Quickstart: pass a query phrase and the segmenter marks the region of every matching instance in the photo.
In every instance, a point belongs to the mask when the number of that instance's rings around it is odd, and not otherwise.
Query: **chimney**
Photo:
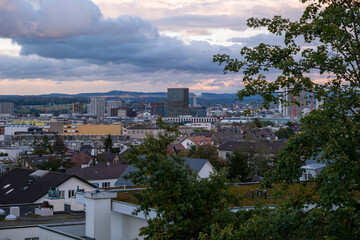
[[[89,167],[89,164],[83,164],[82,163],[81,168],[84,168]]]

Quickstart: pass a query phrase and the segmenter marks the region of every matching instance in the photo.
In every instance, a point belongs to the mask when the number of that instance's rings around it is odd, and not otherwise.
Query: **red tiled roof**
[[[213,139],[209,137],[201,136],[192,136],[188,138],[190,140],[198,146],[203,145],[213,145]]]
[[[71,162],[75,164],[77,166],[83,164],[88,164],[92,158],[92,156],[84,152],[79,152],[77,153],[76,153],[70,157]]]

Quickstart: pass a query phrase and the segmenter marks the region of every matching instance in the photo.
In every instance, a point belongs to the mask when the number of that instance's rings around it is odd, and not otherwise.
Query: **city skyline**
[[[303,7],[298,0],[266,1],[253,2],[245,0],[237,1],[189,1],[185,0],[171,1],[149,1],[73,0],[18,0],[14,1],[4,0],[0,4],[0,95],[20,94],[27,95],[54,93],[106,92],[111,90],[140,91],[166,91],[166,87],[187,87],[196,92],[210,92],[229,93],[241,88],[241,75],[222,75],[222,68],[212,62],[212,54],[227,53],[237,58],[242,46],[253,46],[261,42],[281,43],[281,38],[269,35],[266,30],[251,30],[246,27],[246,18],[279,15],[295,18],[301,14]]]

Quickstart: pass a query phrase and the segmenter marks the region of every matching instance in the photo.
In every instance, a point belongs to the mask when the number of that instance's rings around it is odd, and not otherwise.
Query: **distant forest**
[[[78,102],[83,103],[88,103],[89,99],[86,97],[82,98],[78,97],[69,97],[65,98],[57,97],[53,97],[49,98],[45,97],[35,97],[17,96],[19,97],[9,98],[4,98],[0,97],[0,102],[12,102],[15,104],[15,108],[20,106],[29,105],[40,105],[57,104],[70,104]]]

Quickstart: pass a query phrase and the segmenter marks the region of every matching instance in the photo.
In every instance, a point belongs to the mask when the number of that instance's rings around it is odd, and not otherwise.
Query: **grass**
[[[272,188],[262,189],[260,184],[256,184],[235,186],[230,186],[229,189],[230,192],[240,197],[240,206],[254,206],[259,204],[272,205],[278,204],[283,202],[289,199],[301,199],[307,197],[313,190],[315,186],[313,183],[308,184],[304,184],[303,183],[290,185],[288,189],[281,191],[280,185],[275,186]],[[139,193],[142,191],[123,191],[121,192],[117,192],[117,196],[116,200],[133,204],[136,204],[136,200],[133,193]],[[256,196],[257,188],[262,191],[261,197]],[[315,200],[318,198],[318,194],[314,194],[311,199]],[[264,189],[267,193],[267,199],[264,198]],[[254,192],[254,198],[251,197],[251,190],[255,191]],[[146,186],[144,186],[130,187],[133,188],[142,188]],[[122,188],[110,188],[113,189],[124,189]],[[128,186],[127,189],[131,189]]]

